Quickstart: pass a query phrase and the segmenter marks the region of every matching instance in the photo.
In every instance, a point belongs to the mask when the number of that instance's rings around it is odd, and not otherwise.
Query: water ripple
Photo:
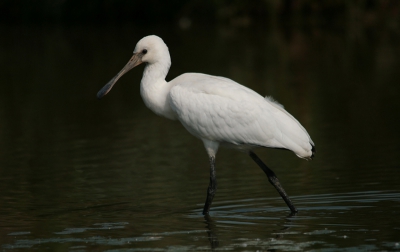
[[[3,250],[40,248],[45,244],[69,244],[74,251],[90,251],[92,246],[102,245],[105,251],[198,251],[209,250],[210,247],[204,246],[204,239],[208,240],[211,247],[223,250],[252,250],[311,251],[335,251],[339,249],[337,239],[341,240],[340,244],[345,247],[340,251],[391,250],[398,250],[400,240],[392,239],[387,235],[385,240],[379,239],[384,231],[392,232],[399,229],[399,223],[388,223],[384,215],[373,215],[383,211],[386,206],[400,201],[400,192],[394,191],[365,191],[335,194],[306,195],[292,198],[301,211],[296,215],[282,215],[286,210],[282,207],[266,207],[268,202],[281,201],[281,198],[260,198],[232,201],[219,202],[213,207],[211,216],[204,217],[199,214],[198,208],[182,214],[170,213],[166,215],[159,215],[149,219],[154,224],[164,225],[167,218],[167,224],[175,223],[174,217],[180,224],[185,217],[188,223],[187,230],[161,228],[161,232],[145,232],[131,236],[127,235],[135,228],[135,224],[127,221],[115,222],[95,223],[87,227],[67,227],[60,231],[52,232],[56,237],[40,238],[29,238],[36,236],[34,231],[21,231],[9,233],[8,236],[14,236],[14,241],[1,246]],[[181,239],[188,240],[192,245],[177,245]],[[365,218],[371,218],[370,225],[366,224]],[[254,238],[253,231],[258,234],[260,238]],[[95,232],[102,232],[102,235],[93,235]],[[221,242],[219,237],[225,237]],[[160,229],[154,226],[154,230]]]

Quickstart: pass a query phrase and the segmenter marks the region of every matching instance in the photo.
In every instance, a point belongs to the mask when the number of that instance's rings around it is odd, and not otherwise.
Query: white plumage
[[[307,158],[312,156],[311,147],[312,141],[307,133],[297,120],[284,110],[281,106],[269,99],[261,96],[255,92],[229,79],[202,74],[188,73],[180,76],[171,81],[172,87],[169,93],[169,104],[179,120],[189,132],[201,139],[205,139],[219,143],[226,143],[234,145],[259,146],[290,149],[300,157]]]
[[[206,204],[203,213],[207,215],[216,189],[216,184],[214,163],[219,144],[225,144],[247,150],[252,158],[257,162],[267,175],[273,185],[277,187],[271,180],[270,175],[277,179],[275,174],[269,174],[270,169],[265,166],[251,150],[255,147],[264,147],[288,149],[292,151],[301,158],[309,159],[313,157],[315,151],[314,144],[304,127],[278,103],[269,97],[263,97],[252,90],[227,78],[197,73],[185,73],[168,82],[164,81],[171,63],[168,49],[162,39],[154,35],[145,37],[138,42],[135,48],[133,56],[128,63],[98,94],[99,99],[108,93],[119,78],[129,70],[143,62],[147,63],[143,75],[140,87],[141,95],[147,107],[157,114],[173,120],[179,120],[190,133],[202,140],[209,155],[211,164],[210,183]],[[291,203],[283,189],[276,188],[293,212],[297,211]]]

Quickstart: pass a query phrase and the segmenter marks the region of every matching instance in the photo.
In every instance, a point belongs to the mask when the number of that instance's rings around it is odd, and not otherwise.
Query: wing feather
[[[298,121],[292,116],[279,104],[273,100],[261,96],[252,90],[226,78],[193,73],[177,76],[172,82],[176,83],[169,92],[169,101],[172,109],[177,115],[179,120],[190,133],[202,139],[206,139],[223,143],[228,143],[236,145],[255,145],[276,148],[283,148],[291,150],[301,157],[307,157],[311,155],[311,140],[308,134]]]

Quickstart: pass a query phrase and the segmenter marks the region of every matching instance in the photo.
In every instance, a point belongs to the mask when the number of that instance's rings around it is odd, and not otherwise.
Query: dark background
[[[90,0],[86,1],[74,0],[1,0],[0,5],[0,22],[11,24],[34,23],[39,24],[52,23],[75,24],[81,23],[92,24],[125,24],[129,23],[142,24],[177,23],[185,17],[196,24],[201,23],[216,24],[229,24],[242,26],[257,25],[271,25],[278,21],[281,25],[316,26],[328,28],[342,29],[348,23],[357,21],[369,27],[377,28],[385,26],[392,27],[397,25],[400,17],[399,12],[400,2],[395,0],[360,0],[356,1],[338,0],[287,0],[279,1],[257,0],[253,1],[203,0],[173,0],[169,1],[155,0],[138,0],[134,1],[122,0]]]

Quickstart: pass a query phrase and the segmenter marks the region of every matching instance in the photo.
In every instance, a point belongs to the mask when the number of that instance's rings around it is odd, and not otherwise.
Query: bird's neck
[[[141,82],[140,89],[141,95],[146,106],[151,110],[158,115],[160,115],[173,120],[176,119],[176,115],[172,110],[169,104],[168,98],[170,89],[172,88],[171,84],[165,81],[165,78],[168,72],[170,65],[170,61],[164,62],[158,62],[146,65]]]

